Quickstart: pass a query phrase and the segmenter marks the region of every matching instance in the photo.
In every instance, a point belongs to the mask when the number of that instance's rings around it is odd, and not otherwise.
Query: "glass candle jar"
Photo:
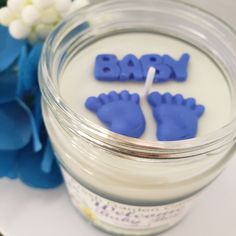
[[[185,215],[196,195],[213,181],[222,171],[228,161],[233,155],[235,148],[236,126],[235,112],[236,82],[236,36],[234,31],[224,23],[215,17],[199,9],[178,1],[164,0],[110,0],[96,3],[76,12],[59,25],[46,41],[41,60],[39,72],[40,78],[40,85],[43,96],[42,102],[44,118],[56,155],[63,171],[67,187],[73,204],[88,220],[101,229],[115,234],[128,235],[151,235],[164,231],[178,223]],[[227,84],[230,97],[231,116],[227,124],[208,134],[192,139],[173,142],[164,142],[135,139],[116,134],[92,122],[81,114],[75,112],[60,94],[60,82],[63,73],[73,58],[87,48],[103,38],[130,32],[139,32],[163,35],[181,40],[195,47],[209,57],[221,71]],[[78,88],[78,93],[84,88]]]

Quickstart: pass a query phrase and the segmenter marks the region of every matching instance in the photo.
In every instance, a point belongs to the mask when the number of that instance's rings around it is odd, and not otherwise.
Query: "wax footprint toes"
[[[166,93],[163,95],[163,99],[166,104],[170,104],[172,102],[173,98],[173,97],[170,93]]]
[[[174,99],[176,103],[176,104],[181,105],[183,103],[184,99],[182,95],[180,94],[176,94],[174,97]]]
[[[182,95],[178,94],[174,96],[168,93],[162,95],[156,92],[154,92],[148,96],[148,100],[153,112],[154,117],[158,125],[157,134],[157,138],[162,141],[174,141],[187,139],[196,137],[198,126],[198,120],[204,112],[205,108],[201,105],[196,105],[196,100],[193,98],[184,99]]]
[[[126,90],[122,91],[120,94],[121,98],[125,101],[128,101],[130,99],[130,95],[128,91]]]
[[[202,105],[197,105],[194,110],[195,110],[195,114],[199,117],[201,117],[203,114],[205,110],[205,107]]]
[[[139,95],[135,93],[136,94],[132,94],[131,97],[131,101],[137,104],[139,104],[140,100],[140,99]]]
[[[101,102],[98,98],[94,97],[89,97],[86,102],[85,104],[86,108],[90,110],[91,111],[96,112],[102,107],[102,103]]]
[[[107,95],[103,93],[98,96],[100,97],[98,97],[102,104],[106,104],[110,102],[109,96],[107,96]]]
[[[108,94],[112,101],[118,101],[119,99],[119,94],[117,92],[113,91]]]
[[[196,104],[196,100],[193,98],[190,98],[186,99],[185,105],[190,108],[194,108]]]
[[[131,137],[137,138],[141,136],[145,129],[145,119],[143,113],[139,104],[139,94],[131,94],[127,91],[123,91],[119,94],[113,91],[108,94],[109,95],[103,94],[99,95],[97,100],[93,97],[88,98],[85,105],[89,110],[95,112],[97,116],[103,124],[107,126],[107,128],[114,132]]]
[[[162,103],[162,98],[161,94],[157,92],[155,92],[151,93],[148,97],[148,101],[151,106],[155,107]]]

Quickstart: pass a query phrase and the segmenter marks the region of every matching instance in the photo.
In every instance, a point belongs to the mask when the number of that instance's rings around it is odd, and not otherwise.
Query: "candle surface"
[[[99,125],[103,126],[100,120],[92,113],[85,108],[84,104],[87,98],[91,96],[97,96],[102,93],[108,93],[112,91],[120,92],[127,89],[130,93],[137,93],[142,95],[144,83],[134,82],[117,82],[119,81],[109,82],[97,81],[94,77],[94,70],[96,55],[105,53],[114,54],[120,59],[131,53],[135,55],[139,58],[143,55],[150,54],[169,55],[177,60],[184,53],[189,53],[191,57],[188,70],[189,75],[186,82],[169,81],[165,83],[160,83],[154,84],[149,92],[157,91],[161,93],[169,92],[173,94],[181,93],[185,98],[192,97],[196,99],[198,104],[203,104],[206,109],[204,114],[199,121],[197,136],[202,136],[220,128],[228,123],[231,117],[231,96],[227,81],[223,73],[213,60],[197,48],[183,41],[163,35],[143,33],[129,33],[111,36],[104,38],[90,45],[81,51],[69,62],[60,79],[60,93],[65,102],[70,106],[73,111],[93,122]],[[154,119],[151,108],[146,99],[141,99],[141,105],[146,121],[146,128],[144,133],[140,138],[147,140],[156,140],[156,133],[157,125]]]

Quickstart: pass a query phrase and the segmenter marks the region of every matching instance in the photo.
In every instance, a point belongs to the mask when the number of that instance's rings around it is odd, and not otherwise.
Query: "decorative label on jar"
[[[91,221],[95,224],[100,226],[105,225],[123,228],[129,230],[136,229],[142,230],[149,229],[153,228],[154,229],[161,227],[169,227],[179,222],[185,215],[191,205],[193,199],[185,200],[177,203],[160,206],[135,206],[118,203],[104,198],[92,192],[84,187],[79,183],[71,176],[64,170],[63,171],[65,181],[72,201],[74,205],[87,219]]]

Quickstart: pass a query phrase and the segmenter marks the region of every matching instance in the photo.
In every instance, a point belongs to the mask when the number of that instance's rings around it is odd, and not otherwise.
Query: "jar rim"
[[[145,158],[148,152],[149,157],[156,159],[163,158],[181,158],[189,155],[191,151],[193,157],[196,150],[205,153],[210,150],[214,150],[227,144],[235,138],[236,134],[236,116],[224,126],[206,135],[185,140],[167,142],[157,141],[152,141],[132,138],[114,133],[92,122],[73,111],[60,95],[51,77],[49,60],[52,60],[52,50],[51,46],[55,44],[59,45],[59,41],[62,40],[60,32],[67,27],[69,23],[80,15],[81,17],[89,13],[91,8],[94,8],[113,4],[117,3],[121,4],[128,1],[120,0],[106,0],[88,6],[78,10],[65,19],[49,36],[45,43],[39,68],[39,80],[40,86],[43,96],[50,108],[52,108],[54,112],[60,112],[64,118],[63,122],[66,130],[69,131],[84,138],[97,145],[126,154],[127,153],[124,149],[131,151],[137,157]],[[175,4],[178,8],[187,7],[195,14],[200,13],[201,17],[204,16],[218,24],[233,35],[236,43],[236,33],[234,29],[220,18],[205,10],[180,0],[155,0],[156,3]],[[129,2],[137,5],[137,2],[145,4],[149,2],[153,2],[153,0],[129,0]],[[236,58],[236,46],[235,48],[235,60]]]

